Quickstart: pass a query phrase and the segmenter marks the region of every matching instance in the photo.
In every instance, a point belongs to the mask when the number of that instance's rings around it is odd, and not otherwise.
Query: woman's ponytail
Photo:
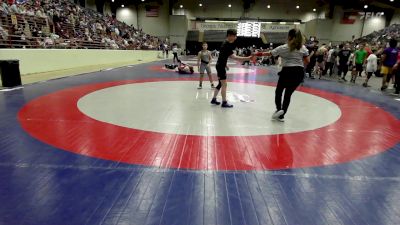
[[[300,30],[298,29],[291,29],[288,34],[289,40],[291,40],[290,44],[289,42],[289,47],[290,51],[299,50],[301,49],[304,43],[304,38]]]

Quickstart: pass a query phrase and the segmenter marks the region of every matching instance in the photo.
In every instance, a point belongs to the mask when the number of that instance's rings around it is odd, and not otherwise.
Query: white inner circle
[[[137,83],[111,87],[93,92],[81,98],[78,102],[78,109],[91,118],[104,122],[124,127],[163,133],[187,135],[216,136],[246,136],[280,134],[298,132],[316,129],[332,124],[340,118],[341,112],[338,106],[332,102],[317,96],[298,91],[293,94],[291,104],[284,123],[272,121],[271,116],[275,110],[274,98],[275,94],[275,87],[246,83],[228,83],[228,101],[235,106],[231,109],[226,109],[210,104],[213,90],[209,86],[208,81],[203,84],[204,89],[197,91],[198,81],[165,81],[160,82]]]

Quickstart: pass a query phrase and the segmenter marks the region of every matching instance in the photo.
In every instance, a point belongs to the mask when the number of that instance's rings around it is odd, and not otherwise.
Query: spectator
[[[0,1],[0,12],[1,16],[4,16],[8,15],[9,11],[9,7],[7,3],[5,1],[1,0]]]
[[[38,9],[36,12],[36,16],[39,17],[46,17],[46,13],[45,15],[44,12],[41,10],[43,9]]]
[[[13,3],[10,7],[9,10],[10,14],[20,14],[20,11],[16,4],[17,3]]]
[[[44,18],[49,18],[49,25],[51,29],[47,29],[67,39],[76,39],[76,41],[71,41],[67,44],[72,47],[80,43],[85,40],[100,41],[105,38],[108,38],[103,41],[107,47],[115,49],[124,49],[128,47],[155,49],[160,43],[158,39],[146,34],[141,30],[136,30],[133,26],[129,26],[124,23],[117,21],[115,17],[108,16],[104,16],[90,9],[86,9],[74,4],[69,1],[54,0],[28,1],[22,4],[14,3],[14,1],[10,1],[9,6],[2,0],[0,0],[0,11],[1,15],[7,15],[10,11],[13,15],[22,13],[28,16],[34,16]],[[35,25],[32,31],[32,36],[37,37],[38,28]],[[60,41],[60,45],[64,45],[65,42]],[[78,27],[74,26],[78,23]],[[130,45],[129,41],[132,41]]]
[[[6,30],[1,26],[0,27],[0,33],[1,39],[6,40],[8,39],[8,31]]]

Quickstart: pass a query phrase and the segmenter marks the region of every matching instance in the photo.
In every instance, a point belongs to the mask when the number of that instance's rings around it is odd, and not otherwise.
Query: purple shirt
[[[393,48],[389,47],[390,48],[386,48],[383,53],[384,54],[386,55],[386,58],[384,62],[383,61],[383,65],[388,67],[392,67],[396,64],[397,60],[398,50],[397,48]]]

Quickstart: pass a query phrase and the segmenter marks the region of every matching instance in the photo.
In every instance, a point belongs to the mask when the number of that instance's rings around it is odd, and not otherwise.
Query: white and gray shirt
[[[304,63],[303,61],[304,57],[310,56],[309,55],[309,53],[306,47],[304,46],[299,50],[296,49],[292,51],[290,51],[288,44],[286,44],[278,47],[271,51],[271,54],[275,57],[280,56],[281,58],[282,67],[304,67]]]

